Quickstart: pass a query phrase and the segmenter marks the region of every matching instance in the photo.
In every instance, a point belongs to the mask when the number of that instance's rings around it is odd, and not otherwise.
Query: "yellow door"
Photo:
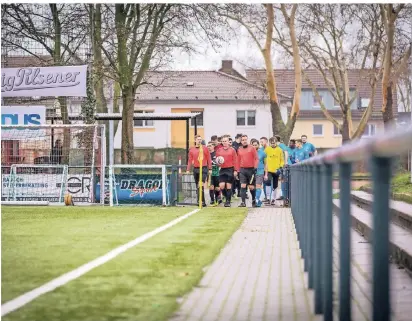
[[[173,148],[186,148],[186,120],[173,120],[171,124],[171,144]],[[203,112],[203,109],[176,108],[172,108],[172,113],[182,113],[199,112]],[[190,147],[194,145],[194,127],[190,126],[189,131],[189,141]],[[203,137],[204,137],[204,130],[203,126],[201,127],[197,127],[197,133]]]

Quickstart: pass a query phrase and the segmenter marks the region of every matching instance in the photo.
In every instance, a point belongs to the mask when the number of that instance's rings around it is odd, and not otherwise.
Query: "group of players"
[[[259,141],[253,138],[249,140],[247,135],[237,134],[234,141],[229,134],[221,137],[213,135],[207,145],[199,134],[195,138],[195,146],[189,150],[187,169],[188,174],[193,164],[193,173],[196,186],[199,186],[200,178],[203,183],[201,194],[203,206],[206,206],[204,188],[208,180],[211,207],[223,203],[225,207],[231,207],[232,198],[242,198],[239,207],[246,207],[247,189],[250,193],[252,198],[252,207],[259,207],[263,205],[275,205],[277,201],[287,201],[287,185],[285,181],[285,170],[287,166],[300,162],[316,154],[316,149],[313,144],[307,142],[307,136],[302,134],[301,139],[291,139],[287,147],[278,135],[271,138],[261,137]],[[204,153],[201,166],[199,160],[200,147]],[[276,197],[279,183],[281,179],[280,197]],[[200,175],[200,165],[202,169],[202,179]]]

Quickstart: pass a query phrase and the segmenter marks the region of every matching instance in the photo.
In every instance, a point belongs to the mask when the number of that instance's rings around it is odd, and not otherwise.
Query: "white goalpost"
[[[22,205],[39,205],[53,203],[60,204],[64,204],[64,196],[67,189],[67,185],[68,165],[42,165],[20,164],[15,164],[11,166],[11,171],[9,176],[8,183],[2,186],[7,188],[7,198],[6,202],[12,202],[17,205],[21,204]],[[30,177],[30,183],[24,178],[28,176]]]
[[[104,204],[105,154],[105,125],[93,124],[73,124],[67,125],[55,124],[53,125],[1,125],[2,169],[1,176],[2,182],[1,199],[4,204],[25,205],[38,205],[63,204],[65,194],[69,194],[75,204],[87,205],[96,204],[99,200],[100,204]]]
[[[127,165],[115,164],[113,165],[109,165],[109,187],[109,202],[110,206],[129,205],[160,205],[165,206],[169,204],[169,186],[166,165]]]

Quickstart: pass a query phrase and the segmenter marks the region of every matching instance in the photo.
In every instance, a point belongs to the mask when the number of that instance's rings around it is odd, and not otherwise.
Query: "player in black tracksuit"
[[[234,179],[234,182],[232,186],[232,195],[237,195],[238,198],[240,198],[240,189],[241,189],[239,177],[238,177]],[[233,141],[232,146],[236,151],[237,152],[241,144],[240,145],[240,140],[242,136],[242,134],[237,134],[235,138],[235,141]],[[237,194],[235,194],[235,193],[237,189]]]

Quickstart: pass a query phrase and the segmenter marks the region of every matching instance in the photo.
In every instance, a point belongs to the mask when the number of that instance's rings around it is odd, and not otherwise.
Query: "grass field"
[[[206,208],[171,228],[138,245],[105,264],[61,287],[36,299],[25,306],[3,317],[4,320],[62,320],[94,320],[166,320],[177,307],[176,299],[187,292],[198,283],[202,275],[202,268],[210,263],[241,223],[246,215],[246,209]],[[110,250],[193,210],[192,208],[16,208],[2,207],[2,303],[41,285],[54,278],[106,253]]]
[[[412,190],[411,175],[408,171],[395,174],[391,182],[391,198],[395,200],[402,201],[412,204]],[[372,186],[372,184],[368,184],[359,188],[359,190],[363,190],[369,193]]]

